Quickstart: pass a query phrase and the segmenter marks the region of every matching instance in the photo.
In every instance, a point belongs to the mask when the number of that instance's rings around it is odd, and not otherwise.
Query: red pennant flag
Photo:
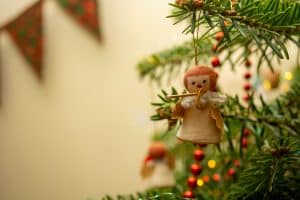
[[[43,33],[42,28],[43,30],[42,19],[42,0],[40,0],[26,10],[20,15],[4,27],[9,33],[13,40],[16,44],[26,59],[31,65],[34,71],[39,78],[43,77],[42,76],[43,51]]]
[[[100,39],[100,32],[98,16],[98,7],[97,0],[58,0],[59,4],[70,14],[70,16],[95,36],[96,36],[96,38]]]

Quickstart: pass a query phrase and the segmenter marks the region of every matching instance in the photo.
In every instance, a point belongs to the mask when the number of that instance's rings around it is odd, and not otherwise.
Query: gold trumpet
[[[167,99],[182,97],[195,96],[197,96],[199,100],[208,90],[208,88],[206,87],[204,88],[199,89],[199,91],[194,93],[192,93],[180,94],[167,96]]]

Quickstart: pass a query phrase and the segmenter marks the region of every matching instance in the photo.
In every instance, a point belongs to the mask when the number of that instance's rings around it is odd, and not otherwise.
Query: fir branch
[[[205,24],[209,27],[208,31],[203,34],[202,38],[220,30],[224,32],[225,37],[218,46],[218,52],[222,52],[228,49],[226,57],[230,60],[232,56],[233,49],[237,47],[246,49],[251,49],[252,53],[258,53],[260,58],[257,69],[265,62],[272,68],[272,59],[274,55],[281,59],[289,59],[289,53],[286,47],[286,42],[290,41],[299,47],[300,45],[298,40],[300,35],[300,3],[295,1],[281,0],[265,0],[261,1],[255,0],[241,0],[235,5],[235,9],[232,10],[231,0],[218,1],[220,0],[205,0],[201,6],[197,5],[191,0],[185,0],[183,4],[178,5],[174,4],[170,4],[174,9],[173,13],[168,17],[176,19],[175,24],[180,22],[177,20],[183,15],[196,16],[192,13],[202,13],[197,19],[192,18],[183,32],[188,34],[200,26],[205,29]],[[244,54],[244,60],[246,60],[248,55]],[[237,60],[231,63],[236,63],[240,60]],[[254,50],[250,47],[256,47]]]
[[[138,193],[135,195],[119,195],[115,198],[111,196],[107,195],[101,199],[104,200],[163,200],[184,200],[181,196],[173,192],[152,191],[151,191],[143,193]]]
[[[245,169],[240,175],[238,182],[232,185],[228,199],[234,200],[239,199],[251,200],[258,199],[278,199],[285,200],[296,199],[300,196],[300,192],[296,189],[300,187],[300,182],[295,182],[295,179],[299,181],[300,175],[294,172],[300,169],[300,156],[297,150],[299,147],[299,142],[292,144],[290,139],[283,147],[279,143],[275,143],[273,147],[268,147],[263,151],[258,153],[250,159],[250,166]]]
[[[153,54],[145,58],[138,63],[137,67],[140,77],[144,78],[147,76],[152,80],[159,82],[165,74],[169,74],[169,79],[172,78],[172,74],[175,73],[174,76],[180,72],[181,68],[185,65],[189,65],[195,56],[194,49],[192,42],[185,42],[181,44],[166,50]],[[198,57],[202,59],[211,55],[212,55],[211,47],[212,43],[209,39],[203,38],[197,42],[198,53]]]
[[[287,133],[293,135],[299,135],[300,125],[300,113],[297,111],[300,107],[300,103],[299,99],[300,93],[300,83],[295,83],[289,92],[279,98],[274,102],[270,104],[266,104],[262,98],[259,99],[260,103],[255,103],[254,97],[251,98],[248,106],[247,107],[240,102],[238,97],[228,97],[228,102],[221,107],[222,113],[225,121],[231,120],[238,121],[245,123],[250,127],[257,126],[262,129],[269,130],[267,133],[274,134],[283,133]],[[162,91],[163,95],[158,95],[162,102],[152,103],[153,106],[157,107],[156,111],[157,113],[150,118],[156,121],[165,119],[172,120],[172,110],[175,105],[179,100],[179,98],[173,99],[172,100],[167,98],[168,94],[166,91]],[[179,93],[173,88],[173,94]]]

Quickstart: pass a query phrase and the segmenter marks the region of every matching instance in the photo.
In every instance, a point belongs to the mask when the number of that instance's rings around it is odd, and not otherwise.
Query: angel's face
[[[196,76],[189,76],[187,79],[187,88],[186,88],[189,92],[193,93],[197,92],[202,88],[210,88],[210,84],[209,75],[200,75]]]

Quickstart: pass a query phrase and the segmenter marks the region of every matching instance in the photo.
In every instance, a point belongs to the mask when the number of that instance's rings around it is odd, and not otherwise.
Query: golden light
[[[205,184],[204,183],[203,179],[199,178],[197,181],[197,185],[200,187],[201,187]]]
[[[268,91],[269,90],[271,90],[271,86],[272,88],[271,83],[269,80],[265,80],[264,79],[263,84],[264,89]]]
[[[284,77],[286,80],[290,80],[289,81],[293,79],[293,75],[292,72],[285,72]]]
[[[216,167],[216,161],[214,160],[209,160],[208,163],[208,167],[213,169],[214,168]]]

